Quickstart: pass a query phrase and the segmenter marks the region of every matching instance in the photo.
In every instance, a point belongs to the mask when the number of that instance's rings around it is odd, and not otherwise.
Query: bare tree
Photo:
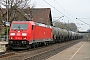
[[[6,11],[8,8],[8,21],[13,21],[15,17],[16,18],[18,17],[16,16],[11,19],[12,13],[15,13],[16,10],[18,10],[18,8],[23,9],[27,8],[31,2],[31,0],[0,0],[0,4],[4,7],[6,7]],[[2,10],[4,9],[0,9],[2,15],[0,17],[2,17],[2,19],[0,19],[0,21],[5,20],[6,22],[7,18],[6,16],[7,14],[7,10],[6,13],[4,13],[5,11]],[[35,4],[33,4],[32,7],[35,7]]]
[[[30,5],[28,4],[32,1],[30,0],[0,0],[1,4],[2,5],[6,7],[8,3],[9,7],[9,8],[13,7],[13,6],[21,8],[25,8],[26,7]]]
[[[75,23],[66,23],[60,22],[56,22],[55,21],[54,26],[56,26],[60,28],[72,31],[77,31],[77,27]]]

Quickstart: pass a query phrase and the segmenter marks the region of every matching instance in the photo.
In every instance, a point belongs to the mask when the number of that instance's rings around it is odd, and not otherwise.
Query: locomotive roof
[[[11,23],[22,23],[20,24],[25,23],[31,22],[30,23],[32,24],[30,25],[35,25],[44,27],[51,28],[51,26],[43,24],[44,23],[39,23],[31,21],[14,21]]]
[[[11,23],[20,23],[18,24],[22,23],[20,24],[24,23],[28,23],[29,22],[33,25],[34,25],[36,24],[32,21],[14,21]]]
[[[36,25],[39,26],[50,28],[51,28],[51,26],[43,24],[44,23],[39,23],[35,22]]]

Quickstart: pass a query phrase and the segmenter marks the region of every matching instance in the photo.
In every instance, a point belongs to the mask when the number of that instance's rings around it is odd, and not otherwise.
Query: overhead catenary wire
[[[65,17],[69,19],[70,20],[72,19],[69,18],[57,9],[46,1],[47,0],[42,0],[45,2],[57,11]],[[58,19],[57,19],[58,21],[61,17]]]
[[[57,2],[56,3],[64,9],[64,11],[65,11],[72,17],[74,18],[76,17],[74,17],[66,11],[59,3],[55,0],[53,0]],[[77,18],[76,19],[90,26],[89,24]],[[88,18],[84,18],[82,19],[86,19]]]
[[[52,22],[55,22],[62,18],[63,17],[65,17],[63,16],[61,17],[60,17],[56,20]]]
[[[65,11],[71,16],[66,10],[67,9],[65,9],[55,0],[53,0],[57,2],[56,3]],[[73,16],[72,15],[72,17],[73,17]]]
[[[57,4],[65,11],[66,11],[66,13],[68,13],[68,15],[75,19],[76,18],[72,16],[72,15],[65,10],[67,9],[64,9],[56,0],[53,1],[56,1]]]
[[[65,12],[70,16],[75,19],[75,17],[74,17],[69,13],[67,12],[65,8],[64,8],[55,0],[54,0]]]
[[[78,20],[84,23],[85,24],[90,26],[90,24],[87,23],[83,21],[78,18],[75,18]]]
[[[42,0],[49,5],[61,14],[70,20],[72,19],[69,18],[64,14],[57,9],[45,0]]]
[[[45,2],[57,11],[63,15],[70,20],[72,19],[69,18],[57,9],[45,0],[42,0]],[[90,26],[90,24],[87,23],[77,18],[74,18],[84,23],[85,24]],[[71,15],[64,9],[72,18],[74,16]],[[53,0],[55,1],[57,0]]]

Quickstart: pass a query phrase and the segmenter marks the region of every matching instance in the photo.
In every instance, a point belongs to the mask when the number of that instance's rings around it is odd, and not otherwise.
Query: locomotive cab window
[[[29,24],[12,24],[12,29],[27,29],[28,25]]]

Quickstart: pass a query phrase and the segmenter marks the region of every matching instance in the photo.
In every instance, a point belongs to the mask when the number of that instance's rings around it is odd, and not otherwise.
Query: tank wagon
[[[44,24],[38,23],[31,21],[13,21],[10,27],[9,36],[9,48],[14,49],[24,49],[31,48],[33,46],[34,47],[41,44],[45,44],[46,45],[51,43],[62,42],[70,40],[74,39],[73,40],[81,38],[82,35],[78,33],[70,31],[67,31],[67,30],[56,27],[50,26]]]

